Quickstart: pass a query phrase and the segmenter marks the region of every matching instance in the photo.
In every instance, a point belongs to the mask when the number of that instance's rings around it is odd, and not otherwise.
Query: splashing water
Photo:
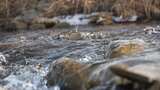
[[[3,63],[7,64],[7,61],[5,56],[1,53],[0,54],[0,63],[2,64]]]

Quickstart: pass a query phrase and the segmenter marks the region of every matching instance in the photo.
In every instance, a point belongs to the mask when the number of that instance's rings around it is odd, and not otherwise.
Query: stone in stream
[[[0,30],[3,31],[12,32],[17,30],[15,23],[12,22],[12,19],[1,19],[0,22]]]
[[[58,28],[68,28],[72,26],[68,23],[66,22],[58,22],[60,23],[55,23],[57,24],[53,27]]]
[[[44,24],[37,23],[33,23],[28,27],[32,30],[45,29],[46,28]]]
[[[15,24],[17,29],[20,30],[28,29],[29,27],[28,26],[29,24],[22,19],[18,17],[13,20],[13,21]]]
[[[102,25],[109,25],[113,24],[112,15],[111,13],[107,13],[101,12],[103,13],[98,13],[97,15],[90,17],[91,21],[90,22],[91,24]]]
[[[134,85],[136,83],[138,83],[138,85],[136,85],[136,88],[142,88],[140,90],[143,88],[143,90],[160,90],[160,64],[158,63],[153,63],[155,64],[148,63],[150,64],[144,64],[136,65],[132,67],[128,67],[127,65],[121,64],[111,66],[110,68],[113,73],[120,77],[120,78],[129,80],[129,83],[132,83]],[[124,88],[127,87],[127,82],[126,84],[125,82],[126,86],[124,86]],[[136,90],[138,89],[134,89],[134,88],[133,86],[133,90]]]
[[[18,43],[0,43],[0,50],[9,49],[10,48],[14,48],[18,46]]]
[[[40,24],[45,26],[45,28],[51,28],[55,26],[58,22],[59,21],[47,18],[42,17],[39,17],[35,18],[32,22],[32,24],[39,24],[40,26]]]
[[[66,32],[60,33],[59,38],[63,39],[72,40],[81,40],[82,38],[81,33],[80,32],[72,31],[70,32]]]
[[[104,80],[105,77],[106,77],[106,72],[107,72],[106,68],[103,68],[103,70],[101,65],[103,62],[91,64],[84,64],[80,63],[73,59],[69,58],[62,58],[58,60],[53,62],[50,66],[49,68],[49,72],[46,77],[47,81],[47,85],[50,86],[55,86],[59,85],[62,90],[88,90],[93,88],[99,85],[100,85],[101,82],[99,82]],[[98,71],[99,69],[100,71],[100,72]],[[99,79],[103,79],[103,80],[101,80]]]
[[[70,33],[69,34],[68,39],[71,40],[78,40],[82,39],[80,32],[72,32]]]
[[[139,39],[135,39],[131,40],[119,40],[111,42],[108,47],[108,52],[107,56],[111,58],[114,58],[119,57],[125,55],[131,55],[142,52],[144,51],[145,43],[143,40]]]
[[[62,58],[58,60],[53,62],[50,66],[49,68],[49,72],[46,77],[47,81],[47,85],[50,86],[54,86],[58,85],[63,90],[86,90],[87,85],[86,82],[87,84],[86,74],[83,70],[85,67],[86,66],[77,62],[72,59],[68,58]]]
[[[11,72],[12,71],[8,70],[10,69],[4,66],[0,65],[0,79],[3,79],[8,76]],[[1,90],[1,89],[0,88],[0,90]]]

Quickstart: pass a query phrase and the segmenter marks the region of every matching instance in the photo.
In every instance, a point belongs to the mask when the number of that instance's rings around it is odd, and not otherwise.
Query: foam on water
[[[54,22],[56,20],[62,23],[63,22],[67,23],[74,26],[75,25],[85,25],[89,24],[90,20],[88,17],[92,15],[96,15],[96,13],[94,13],[89,15],[81,14],[76,14],[72,16],[71,15],[65,16],[60,16],[53,18]]]
[[[44,69],[41,69],[39,70],[35,68],[32,66],[30,67],[25,67],[20,69],[22,70],[16,71],[18,72],[12,74],[4,79],[4,81],[7,81],[8,82],[7,85],[6,85],[3,87],[9,90],[47,90],[47,88],[45,84],[44,76],[46,75],[46,71],[48,70]]]
[[[0,52],[0,63],[7,63],[6,57]]]

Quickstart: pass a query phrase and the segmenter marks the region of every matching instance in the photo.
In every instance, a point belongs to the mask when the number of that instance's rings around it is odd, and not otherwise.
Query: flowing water
[[[75,28],[61,29],[44,30],[28,31],[21,31],[9,33],[0,33],[1,38],[0,39],[0,43],[5,43],[10,45],[0,48],[1,55],[3,59],[6,59],[6,62],[0,66],[0,72],[2,72],[0,83],[0,89],[15,90],[61,90],[56,86],[49,89],[46,85],[46,81],[44,78],[48,71],[48,67],[51,62],[55,60],[65,56],[73,58],[79,62],[86,63],[91,63],[107,61],[108,65],[101,68],[105,68],[117,63],[128,63],[131,65],[150,62],[155,63],[160,63],[160,51],[159,47],[160,43],[160,34],[150,35],[146,34],[143,30],[145,25],[138,25],[133,24],[124,26],[123,25],[107,26],[97,26],[99,27],[91,26],[80,26],[79,29],[83,37],[82,40],[69,40],[62,38],[57,37],[59,33],[75,30]],[[136,38],[144,40],[146,42],[145,46],[145,50],[143,53],[134,55],[129,57],[125,56],[120,58],[112,59],[107,59],[105,51],[107,51],[107,47],[108,43],[114,40],[121,40],[136,39]],[[92,90],[104,90],[102,88],[98,89],[99,87]],[[100,73],[97,68],[94,73]],[[100,36],[94,36],[90,34],[95,34]],[[109,80],[108,81],[109,84]]]

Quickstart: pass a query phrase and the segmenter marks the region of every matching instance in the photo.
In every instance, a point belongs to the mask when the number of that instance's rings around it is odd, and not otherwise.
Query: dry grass
[[[78,13],[89,13],[99,11],[108,11],[113,4],[115,0],[55,0],[57,1],[53,0],[51,4],[47,10],[46,8],[46,13],[43,15],[46,16],[51,17],[59,15],[73,14]]]
[[[81,13],[88,13],[100,11],[111,11],[115,14],[119,16],[121,15],[125,17],[127,16],[136,15],[149,18],[159,18],[160,14],[160,0],[47,0],[50,4],[46,10],[45,8],[45,13],[43,13],[43,16],[49,17],[53,17],[53,16],[70,14]],[[0,18],[9,17],[14,17],[18,15],[22,14],[22,12],[29,9],[33,9],[37,7],[37,3],[41,1],[38,0],[0,0]]]
[[[38,0],[0,0],[0,18],[9,17],[14,17],[21,14],[22,12],[26,10],[31,8],[35,8],[35,6]]]
[[[149,18],[158,18],[160,14],[160,0],[117,0],[114,4],[112,8],[116,14],[120,16],[121,15],[125,17],[127,16],[136,15]]]
[[[43,15],[46,16],[51,17],[59,15],[73,14],[76,13],[89,13],[99,11],[111,11],[115,13],[115,15],[122,16],[127,17],[125,16],[137,15],[142,17],[153,18],[158,18],[160,14],[160,0],[52,0],[52,2],[48,9],[46,10],[47,12]]]

